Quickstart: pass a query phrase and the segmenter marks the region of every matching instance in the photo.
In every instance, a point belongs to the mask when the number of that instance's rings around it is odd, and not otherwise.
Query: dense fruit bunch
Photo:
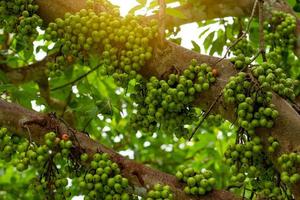
[[[157,127],[157,124],[160,124],[163,130],[168,133],[175,133],[178,137],[185,136],[187,133],[183,126],[189,123],[195,119],[195,112],[192,106],[192,102],[196,99],[196,95],[204,91],[208,90],[210,86],[215,80],[212,72],[212,68],[206,64],[197,65],[196,59],[192,61],[189,67],[183,71],[182,75],[170,74],[167,80],[160,80],[152,76],[144,89],[136,90],[140,92],[132,95],[135,101],[138,103],[137,114],[132,116],[133,127],[136,129],[141,128],[145,131],[150,131]]]
[[[207,125],[209,127],[217,127],[221,125],[224,121],[223,117],[219,114],[213,115],[212,114],[208,116],[204,121],[203,126]]]
[[[283,187],[278,184],[279,177],[276,176],[275,170],[270,171],[269,169],[262,177],[262,180],[265,180],[263,181],[257,181],[256,184],[254,182],[253,184],[256,189],[257,187],[256,194],[259,198],[282,200],[291,199],[292,199],[292,196],[289,190]],[[273,175],[273,179],[272,177]],[[277,184],[276,182],[277,180]]]
[[[279,113],[278,112],[273,104],[271,104],[272,92],[264,92],[263,90],[257,89],[248,75],[244,72],[240,72],[235,76],[230,78],[228,83],[224,89],[224,97],[226,102],[233,103],[237,104],[237,108],[236,112],[238,117],[237,123],[238,121],[239,126],[247,130],[249,134],[253,135],[255,127],[264,127],[271,128],[274,123],[274,119],[276,119]]]
[[[107,75],[112,75],[119,86],[127,86],[130,79],[136,78],[137,73],[146,62],[152,55],[152,47],[149,46],[149,42],[155,37],[156,33],[157,25],[155,21],[151,21],[150,26],[142,26],[139,17],[129,15],[124,18],[121,17],[117,8],[111,8],[106,12],[97,12],[96,8],[101,7],[104,2],[109,5],[106,1],[98,0],[88,4],[92,9],[84,9],[75,14],[67,13],[63,19],[59,18],[53,23],[50,23],[48,28],[46,30],[45,39],[55,42],[65,59],[69,56],[72,55],[79,60],[85,59],[90,54],[94,53],[99,55],[104,64],[101,70],[102,74]]]
[[[298,172],[297,174],[297,169],[299,169],[300,165],[300,154],[298,153],[292,153],[288,154],[284,154],[282,155],[278,158],[278,162],[282,171],[281,175],[281,179],[284,183],[289,184],[294,184],[300,181],[300,175]]]
[[[291,15],[292,14],[276,11],[274,11],[270,20],[265,22],[264,24],[265,32],[264,30],[266,42],[271,45],[280,48],[285,51],[286,49],[284,48],[293,49],[294,45],[296,41],[295,28],[296,30],[296,20],[295,16]]]
[[[8,132],[6,128],[1,128],[0,131],[0,159],[2,159],[8,162],[11,161],[12,157],[17,149],[20,151],[25,151],[29,144],[26,140],[22,140],[21,138],[14,136],[10,133]]]
[[[240,143],[243,141],[239,141],[239,143],[232,145],[229,146],[224,155],[225,155],[226,163],[231,166],[231,171],[233,175],[232,174],[231,181],[234,183],[243,183],[248,175],[249,178],[254,178],[259,176],[260,171],[257,169],[257,165],[259,165],[263,158],[262,146],[261,141],[259,137],[254,137],[251,141],[247,141],[243,143]],[[245,175],[247,172],[247,176]]]
[[[178,170],[176,174],[177,179],[183,182],[188,185],[184,188],[184,192],[187,194],[196,195],[204,195],[209,192],[213,189],[216,183],[216,181],[214,177],[212,172],[208,170],[204,170],[200,172],[197,172],[192,168],[187,167],[183,166],[179,166]]]
[[[50,76],[57,76],[61,75],[64,68],[65,67],[67,67],[73,64],[74,60],[74,56],[70,55],[66,56],[60,55],[62,56],[56,56],[54,60],[52,61],[47,62],[47,68]]]
[[[238,42],[235,46],[232,47],[232,52],[235,56],[230,59],[230,61],[234,63],[236,68],[238,69],[242,69],[244,67],[248,66],[251,62],[251,57],[254,55],[255,51],[253,47],[250,43],[246,38],[243,38],[242,40]]]
[[[103,75],[112,75],[118,86],[127,87],[130,80],[136,80],[135,94],[131,95],[134,100],[138,105],[136,114],[132,118],[132,125],[135,130],[140,129],[146,132],[155,130],[159,125],[168,133],[175,134],[179,136],[187,135],[187,130],[182,127],[190,122],[195,118],[195,113],[191,105],[195,98],[196,94],[208,89],[215,80],[212,72],[212,68],[204,64],[198,66],[195,61],[184,71],[182,75],[171,74],[167,80],[159,80],[153,76],[148,82],[137,73],[141,68],[152,56],[152,47],[148,45],[152,39],[157,35],[157,23],[152,20],[148,26],[139,26],[140,18],[128,15],[124,18],[120,17],[116,9],[112,7],[106,12],[96,13],[94,9],[82,10],[74,15],[66,14],[64,19],[57,19],[55,23],[50,23],[45,35],[46,39],[55,42],[57,46],[61,49],[61,54],[55,63],[49,63],[48,66],[52,74],[59,72],[64,65],[69,65],[65,61],[70,56],[85,60],[87,54],[94,53],[100,54],[103,66],[99,69]],[[92,8],[106,1],[97,1],[93,3],[89,3]]]
[[[287,77],[287,76],[282,68],[277,67],[275,66],[277,65],[265,62],[261,64],[253,67],[252,71],[254,76],[257,78],[260,84],[263,89],[269,90],[270,88],[277,93],[282,96],[284,96],[292,100],[295,99],[294,86],[295,81],[292,79]]]
[[[289,195],[289,191],[286,191],[286,188],[281,185],[280,178],[277,172],[274,168],[272,164],[268,160],[263,150],[260,138],[256,136],[252,138],[253,137],[246,136],[248,135],[240,131],[237,141],[238,143],[229,146],[225,153],[225,160],[227,164],[231,166],[230,171],[232,175],[230,181],[233,186],[242,186],[246,187],[251,184],[252,189],[257,196],[261,198],[276,199],[280,200],[286,199]],[[272,143],[273,148],[277,148],[278,143],[271,136],[269,139],[269,143]]]
[[[19,146],[19,160],[16,166],[19,171],[22,171],[28,168],[29,165],[33,166],[37,168],[41,167],[40,163],[45,163],[47,160],[52,159],[59,160],[63,158],[64,157],[68,157],[69,153],[70,153],[70,149],[72,146],[72,142],[69,140],[65,141],[56,136],[57,135],[53,132],[48,132],[50,133],[45,134],[44,138],[45,144],[41,146],[31,145],[27,143],[27,147],[26,145]],[[39,170],[44,171],[44,167]]]
[[[130,195],[126,191],[128,184],[128,180],[122,177],[118,165],[110,160],[108,154],[103,154],[95,153],[89,166],[90,166],[89,170],[78,178],[79,184],[80,189],[82,194],[85,195],[85,199],[97,199],[110,200],[114,199],[127,200],[131,199]],[[82,154],[81,157],[82,161],[86,161],[88,158],[87,154]]]
[[[284,72],[297,80],[299,77],[299,73],[295,73],[293,72],[297,67],[298,60],[293,51],[297,40],[296,34],[296,17],[290,14],[282,12],[274,11],[272,16],[269,20],[265,22],[265,33],[266,43],[269,47],[269,51],[267,55],[268,62],[276,64],[276,66],[282,68]]]
[[[278,149],[280,145],[279,143],[274,137],[270,136],[268,139],[268,151],[269,153],[273,153]]]
[[[29,168],[35,169],[38,177],[36,180],[33,180],[34,184],[29,189],[40,193],[41,199],[43,195],[53,195],[57,199],[63,199],[71,195],[66,187],[68,182],[67,177],[71,175],[67,173],[69,168],[68,161],[68,157],[73,143],[67,139],[66,140],[59,138],[53,131],[44,135],[44,145],[39,146],[19,137],[10,133],[4,127],[0,131],[0,148],[4,150],[0,154],[0,159],[4,159],[7,161],[11,161],[18,171],[23,171]],[[56,167],[59,165],[59,169]]]
[[[237,122],[240,127],[237,135],[236,144],[229,147],[225,153],[226,163],[231,166],[231,174],[232,172],[231,182],[236,186],[250,186],[255,194],[260,198],[281,199],[289,198],[290,196],[289,190],[284,186],[281,185],[280,177],[278,175],[272,164],[268,159],[263,151],[262,145],[259,137],[255,136],[255,128],[260,127],[264,127],[271,128],[278,115],[278,112],[273,104],[271,104],[272,93],[270,89],[272,86],[266,81],[267,77],[260,75],[258,76],[258,80],[261,84],[259,89],[251,75],[241,72],[234,77],[231,77],[224,89],[224,97],[226,102],[234,103],[236,104]],[[273,137],[269,137],[268,141],[269,145],[268,150],[271,153],[275,152],[279,145],[279,144]],[[253,70],[254,75],[257,76],[264,68],[255,66]],[[275,79],[274,75],[267,75],[269,82],[273,78]],[[269,74],[271,74],[270,69],[266,69]],[[267,66],[269,65],[263,62],[263,66]]]
[[[171,189],[170,190],[170,186],[167,185],[163,186],[159,184],[156,184],[153,188],[152,190],[148,191],[146,200],[156,200],[154,199],[163,200],[171,200],[173,199],[173,195]]]
[[[6,33],[16,33],[16,39],[21,42],[23,42],[24,46],[28,45],[32,46],[32,42],[35,40],[38,35],[37,27],[42,26],[43,21],[39,16],[35,14],[38,10],[38,6],[32,2],[34,0],[0,0],[0,28]]]

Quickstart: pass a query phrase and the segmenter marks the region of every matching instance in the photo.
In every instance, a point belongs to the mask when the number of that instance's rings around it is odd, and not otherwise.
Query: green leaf
[[[93,68],[97,66],[100,65],[101,61],[99,55],[97,54],[90,54],[89,57],[89,65],[92,69]]]
[[[142,9],[144,6],[145,5],[140,5],[142,4],[138,5],[130,9],[129,13],[132,14],[133,14],[138,10]]]
[[[138,3],[142,5],[146,5],[147,1],[148,0],[137,0]]]
[[[202,31],[198,37],[200,38],[209,30],[211,29],[209,28],[205,29],[204,31]]]
[[[100,113],[104,115],[112,115],[113,113],[113,109],[111,103],[112,102],[108,99],[101,99],[103,100],[98,100],[97,99],[96,104],[98,108]]]
[[[208,49],[212,43],[213,39],[215,35],[215,32],[211,32],[205,39],[203,44],[206,50],[208,50]]]
[[[202,51],[201,50],[200,46],[193,40],[190,42],[192,42],[193,48],[192,50],[198,52]]]
[[[166,14],[167,14],[174,17],[181,19],[185,19],[187,18],[182,12],[177,9],[173,8],[166,8]]]
[[[258,46],[259,42],[259,24],[257,20],[253,21],[251,25],[250,31],[251,35],[250,33],[249,36],[250,40],[254,43],[252,44],[258,44],[255,46]]]
[[[223,51],[223,47],[225,46],[225,42],[224,37],[225,39],[224,32],[224,31],[220,29],[217,33],[217,37],[212,44],[212,48],[210,50],[209,54],[212,55],[216,52],[220,55],[221,55]]]
[[[36,53],[39,53],[40,51],[41,50],[45,52],[49,51],[48,50],[48,46],[44,45],[40,46],[37,46],[36,51]]]
[[[158,7],[158,0],[152,0],[150,3],[149,8],[152,9],[156,7],[157,5]],[[178,2],[177,0],[166,0],[165,3],[167,4],[171,3]]]
[[[13,67],[18,67],[19,62],[19,58],[14,56],[11,56],[7,58],[6,62],[8,66]]]

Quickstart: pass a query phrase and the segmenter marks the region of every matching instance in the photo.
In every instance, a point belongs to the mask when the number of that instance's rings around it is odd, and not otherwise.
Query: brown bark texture
[[[200,198],[194,197],[187,195],[183,192],[183,184],[177,181],[176,177],[152,168],[146,166],[126,158],[109,148],[93,140],[85,133],[74,130],[52,114],[43,114],[30,110],[24,108],[16,104],[7,102],[3,100],[0,100],[0,126],[6,127],[11,131],[23,137],[29,138],[38,143],[43,144],[43,139],[45,134],[51,131],[54,131],[59,134],[63,134],[67,133],[73,141],[74,144],[71,150],[74,154],[79,156],[77,152],[85,152],[91,156],[96,152],[107,153],[110,155],[110,159],[118,164],[121,170],[122,175],[128,179],[135,193],[145,196],[146,189],[149,189],[158,183],[165,185],[169,185],[174,194],[176,200],[194,200],[198,199],[209,200],[231,200],[240,199],[231,193],[223,190],[215,190]]]

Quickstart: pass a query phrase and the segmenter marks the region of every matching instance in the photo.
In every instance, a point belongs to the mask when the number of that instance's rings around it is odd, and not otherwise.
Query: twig
[[[160,25],[159,28],[160,26],[159,30],[160,44],[162,46],[163,46],[165,35],[166,26],[165,23],[166,9],[166,5],[165,0],[158,0],[159,6],[160,6],[159,11],[159,16],[158,14],[159,20]]]
[[[258,51],[251,60],[250,63],[254,62],[257,58],[262,52],[262,49],[259,49]]]
[[[27,148],[27,151],[32,143],[32,138],[30,130],[28,126],[26,124],[25,127],[27,130],[29,137],[29,144]]]
[[[264,29],[264,8],[263,3],[264,5],[264,0],[259,0],[259,44],[260,52],[262,55],[263,61],[265,62],[267,61],[266,56],[265,50],[265,46]]]
[[[72,81],[57,87],[51,89],[51,91],[53,91],[61,89],[70,85],[72,85],[84,78],[88,76],[88,75],[96,70],[103,65],[101,65],[101,64],[95,67],[89,71],[83,74],[74,80]]]
[[[251,23],[254,17],[256,8],[257,6],[257,4],[259,0],[255,0],[252,10],[252,11],[247,27],[245,32],[243,32],[243,34],[233,42],[233,44],[228,47],[226,51],[224,56],[218,60],[216,62],[214,65],[218,64],[220,62],[226,58],[228,54],[232,47],[233,47],[243,39],[249,31]]]
[[[189,138],[189,142],[190,141],[196,132],[200,127],[209,114],[220,98],[223,94],[223,91],[220,92],[220,93],[211,105],[208,110],[203,116],[203,117],[197,126],[194,130]]]

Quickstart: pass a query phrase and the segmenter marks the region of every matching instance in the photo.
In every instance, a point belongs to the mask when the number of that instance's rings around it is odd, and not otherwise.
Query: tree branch
[[[166,28],[170,29],[174,27],[189,23],[202,21],[203,20],[208,20],[216,18],[233,17],[249,17],[252,12],[252,8],[255,0],[245,0],[241,1],[229,0],[217,0],[213,1],[207,0],[199,0],[198,5],[199,3],[200,7],[191,3],[186,4],[178,7],[174,9],[182,13],[186,17],[182,19],[167,15],[165,19],[166,24]],[[289,13],[297,17],[297,28],[295,33],[298,37],[294,52],[300,59],[300,19],[290,6],[283,0],[266,0],[264,1],[268,8],[264,14],[264,15],[269,16],[271,15],[271,11],[277,10]],[[146,18],[153,19],[157,19],[157,15],[153,15]],[[257,8],[255,13],[258,18],[260,16]],[[262,55],[264,55],[263,52],[262,50]]]
[[[174,9],[181,13],[186,17],[184,18],[179,18],[168,15],[167,14],[165,20],[166,24],[166,28],[170,29],[174,27],[189,23],[202,21],[203,20],[208,20],[216,18],[222,18],[232,16],[236,16],[243,17],[250,16],[251,12],[248,8],[253,6],[253,0],[233,1],[235,0],[217,0],[213,1],[209,0],[200,0],[198,4],[200,5],[195,5],[192,3],[187,3],[181,6],[172,9]],[[153,15],[146,18],[153,19],[157,19],[157,15]]]
[[[150,63],[142,69],[142,74],[148,77],[153,75],[158,77],[163,78],[174,71],[174,68],[178,69],[182,71],[189,66],[190,60],[194,58],[198,60],[199,63],[206,63],[217,69],[219,75],[216,81],[208,91],[201,93],[195,103],[200,106],[204,110],[208,110],[211,104],[221,92],[230,77],[235,75],[237,72],[233,65],[229,60],[225,59],[221,61],[215,66],[213,65],[220,59],[218,58],[199,54],[195,52],[186,49],[171,42],[167,42],[167,47],[163,55],[154,48],[154,56]],[[277,163],[277,158],[280,154],[288,152],[300,152],[300,116],[296,110],[285,100],[276,94],[274,93],[272,100],[273,103],[280,114],[276,121],[274,126],[270,129],[266,128],[260,128],[256,130],[257,135],[260,136],[263,142],[265,150],[267,150],[268,144],[267,140],[269,136],[272,136],[280,142],[281,148],[275,155],[269,155],[276,167]],[[216,114],[219,113],[226,119],[234,123],[236,116],[233,105],[223,104],[224,100],[222,96],[217,104],[213,108],[211,112]],[[300,198],[300,189],[299,191],[300,184],[298,183],[293,189],[293,193],[295,197]]]
[[[256,0],[245,0],[241,1],[231,0],[217,0],[213,1],[209,0],[200,0],[199,3],[200,7],[198,7],[193,4],[189,3],[176,8],[180,12],[186,17],[182,19],[167,15],[165,17],[166,28],[171,28],[175,26],[179,26],[183,24],[195,22],[217,18],[222,18],[231,16],[234,17],[247,17],[251,15],[253,5]],[[54,21],[56,18],[61,17],[67,12],[76,12],[85,7],[85,0],[76,0],[78,1],[67,0],[61,1],[57,0],[49,1],[39,0],[35,0],[40,7],[39,14],[46,22]],[[265,4],[270,8],[266,11],[266,15],[270,15],[270,11],[274,10],[278,10],[292,14],[295,16],[297,16],[291,7],[283,0],[265,0]],[[300,19],[297,17],[297,27],[296,34],[298,37],[297,43],[295,49],[295,54],[300,58]],[[150,20],[153,19],[157,19],[157,15],[153,15],[151,16],[145,17]],[[258,17],[258,10],[255,12]]]
[[[170,186],[172,191],[174,192],[175,200],[194,200],[198,199],[205,200],[231,200],[240,199],[229,192],[220,190],[221,191],[215,190],[208,194],[200,198],[193,197],[186,195],[183,191],[183,185],[177,181],[175,176],[153,169],[126,158],[120,155],[111,149],[91,139],[84,133],[72,129],[58,119],[50,115],[47,115],[26,109],[15,104],[6,102],[0,99],[0,126],[6,127],[11,131],[23,137],[29,137],[26,133],[29,129],[30,131],[32,140],[38,143],[42,143],[44,134],[51,131],[58,131],[58,134],[73,132],[80,144],[76,143],[76,139],[74,142],[75,146],[72,150],[76,152],[83,150],[90,155],[100,151],[109,154],[111,159],[119,165],[123,176],[127,178],[132,186],[133,186],[135,191],[144,191],[139,193],[139,195],[145,195],[145,188],[149,189],[157,183],[159,183]]]
[[[43,60],[29,65],[21,68],[13,69],[10,68],[4,65],[0,67],[0,71],[1,69],[6,75],[10,83],[17,85],[32,81],[36,81],[44,77],[46,68],[46,63],[53,57],[49,56]]]

